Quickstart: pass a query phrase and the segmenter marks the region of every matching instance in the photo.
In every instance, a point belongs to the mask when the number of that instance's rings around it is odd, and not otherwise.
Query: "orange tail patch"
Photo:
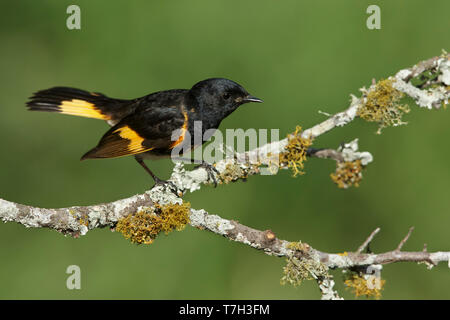
[[[102,113],[99,109],[95,107],[95,104],[83,100],[77,99],[70,100],[63,100],[59,106],[60,109],[60,113],[84,117],[91,118],[106,120],[110,120],[111,117]]]

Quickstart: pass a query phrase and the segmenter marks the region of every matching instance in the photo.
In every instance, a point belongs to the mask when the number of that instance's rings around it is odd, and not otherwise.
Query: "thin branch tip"
[[[358,249],[356,252],[357,253],[361,253],[365,248],[369,246],[369,245],[372,241],[375,236],[381,230],[379,227],[375,229],[364,242]]]
[[[399,252],[400,252],[405,243],[406,243],[411,235],[411,233],[412,233],[414,229],[413,225],[409,230],[406,236],[402,239],[397,247],[394,251]]]

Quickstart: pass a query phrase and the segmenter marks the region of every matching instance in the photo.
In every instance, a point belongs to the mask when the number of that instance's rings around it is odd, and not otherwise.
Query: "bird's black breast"
[[[180,89],[171,90],[154,93],[136,100],[136,107],[135,112],[126,119],[127,124],[141,136],[146,140],[142,144],[153,148],[150,153],[161,155],[171,154],[173,147],[182,145],[184,149],[194,148],[204,143],[219,126],[222,118],[219,114],[215,114],[212,110],[202,109],[198,104],[196,100],[187,99],[188,90]],[[181,138],[177,138],[179,134]]]

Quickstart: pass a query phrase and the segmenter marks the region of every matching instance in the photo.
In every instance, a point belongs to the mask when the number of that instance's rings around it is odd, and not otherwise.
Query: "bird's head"
[[[260,103],[264,101],[251,95],[240,85],[233,81],[222,78],[212,78],[210,79],[204,80],[197,83],[189,90],[190,99],[194,99],[197,103],[199,108],[203,111],[220,118],[221,120],[237,109],[240,105],[251,102],[256,102]]]

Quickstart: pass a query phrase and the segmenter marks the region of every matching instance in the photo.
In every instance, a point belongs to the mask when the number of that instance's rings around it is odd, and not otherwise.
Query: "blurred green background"
[[[53,114],[27,112],[24,104],[32,92],[54,86],[71,86],[104,93],[112,97],[133,98],[155,91],[172,88],[188,88],[201,79],[212,77],[228,77],[240,83],[266,103],[245,105],[223,122],[220,128],[278,128],[283,136],[299,125],[309,127],[325,119],[317,110],[334,113],[348,107],[350,93],[359,94],[358,89],[424,59],[440,54],[442,49],[449,49],[449,1],[376,1],[381,8],[381,30],[368,30],[366,8],[374,2],[357,0],[339,1],[198,0],[190,1],[30,1],[1,2],[0,9],[0,104],[2,112],[0,119],[0,198],[41,207],[59,207],[107,202],[141,193],[153,183],[132,157],[111,160],[79,162],[80,156],[95,145],[108,126],[101,121]],[[417,227],[404,249],[420,251],[425,242],[430,250],[449,250],[450,200],[450,176],[448,140],[450,131],[448,110],[428,111],[414,106],[406,118],[408,126],[385,129],[381,136],[375,134],[376,125],[358,120],[315,141],[317,147],[334,147],[358,137],[361,149],[371,151],[376,159],[366,170],[360,188],[339,190],[328,177],[335,167],[334,161],[314,159],[307,162],[306,175],[294,179],[286,170],[275,176],[255,176],[248,180],[216,188],[208,187],[184,197],[191,205],[259,229],[272,229],[281,239],[302,240],[323,251],[336,252],[355,250],[376,226],[382,229],[370,248],[376,252],[393,250],[411,225]],[[67,238],[52,230],[28,229],[14,223],[0,224],[0,298],[5,299],[254,299],[318,299],[320,294],[315,282],[309,281],[297,288],[279,285],[285,260],[275,258],[207,232],[188,227],[185,231],[159,237],[152,246],[134,245],[106,229],[93,231],[78,239]],[[423,264],[403,263],[385,266],[382,276],[387,282],[382,296],[387,299],[450,299],[450,271],[444,263],[429,272]],[[81,7],[82,29],[70,31],[66,27],[66,7],[74,2]],[[82,289],[69,291],[66,287],[66,267],[73,264],[80,265],[82,274]],[[167,177],[173,168],[170,160],[148,163],[162,177]],[[353,294],[343,289],[341,272],[334,272],[337,287],[345,298],[353,298]]]

